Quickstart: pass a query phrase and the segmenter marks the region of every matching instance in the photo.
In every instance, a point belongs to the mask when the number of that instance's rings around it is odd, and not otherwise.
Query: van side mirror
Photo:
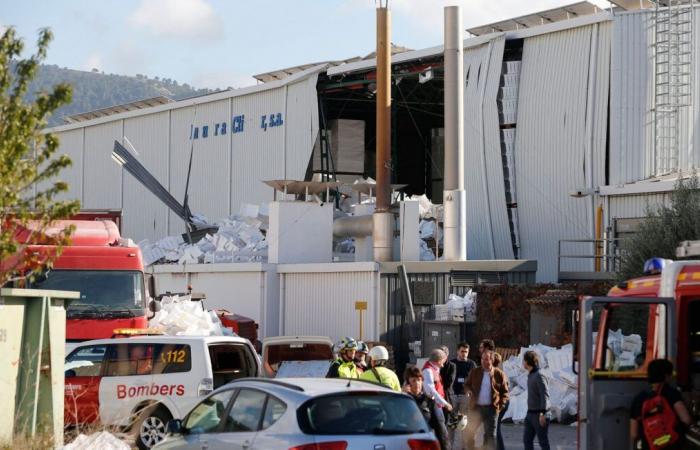
[[[180,419],[171,419],[167,424],[167,432],[170,434],[182,434],[183,431],[182,422]]]
[[[161,310],[161,303],[153,299],[149,301],[149,311],[155,314],[156,313]]]

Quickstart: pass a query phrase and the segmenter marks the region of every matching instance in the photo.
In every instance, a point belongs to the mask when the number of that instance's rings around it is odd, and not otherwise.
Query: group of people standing
[[[508,377],[499,367],[503,359],[495,350],[495,343],[487,338],[479,344],[480,365],[469,359],[470,347],[468,343],[459,343],[456,357],[448,361],[449,351],[446,347],[434,349],[422,370],[412,366],[408,367],[404,375],[406,386],[405,391],[414,397],[420,409],[424,412],[440,443],[442,449],[458,450],[475,448],[475,438],[479,429],[483,428],[483,450],[505,449],[501,428],[501,422],[509,401]],[[532,450],[536,436],[542,449],[549,450],[547,408],[549,395],[547,381],[539,372],[538,355],[534,352],[525,352],[523,366],[529,371],[528,384],[528,411],[523,438],[524,448]],[[467,424],[464,428],[465,417]]]
[[[507,375],[499,368],[503,358],[496,352],[494,340],[486,339],[479,344],[480,365],[469,359],[470,347],[468,343],[459,343],[456,358],[449,360],[449,349],[444,346],[432,350],[428,359],[422,367],[408,366],[403,374],[404,383],[402,387],[396,374],[386,366],[390,356],[384,346],[375,346],[370,350],[365,343],[346,336],[337,346],[338,358],[330,365],[326,378],[357,378],[385,385],[396,391],[403,391],[413,397],[420,410],[435,433],[443,450],[474,450],[476,432],[483,427],[483,450],[505,450],[501,427],[501,422],[509,403],[509,384]],[[539,371],[538,355],[531,350],[523,355],[523,366],[528,372],[528,409],[523,437],[523,442],[526,450],[533,449],[535,436],[543,450],[549,450],[547,412],[549,397],[547,380]]]
[[[361,341],[357,341],[351,337],[345,337],[338,345],[337,351],[338,355],[337,359],[332,362],[326,375],[326,378],[354,378],[377,383],[384,385],[398,392],[402,389],[397,376],[391,369],[386,367],[389,357],[388,350],[383,346],[373,346],[371,350],[368,348],[367,344]]]

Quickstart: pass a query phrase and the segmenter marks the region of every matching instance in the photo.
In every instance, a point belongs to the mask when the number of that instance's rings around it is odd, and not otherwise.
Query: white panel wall
[[[286,177],[290,179],[303,179],[309,164],[319,127],[317,104],[318,106],[316,86],[317,77],[311,77],[288,86],[286,108],[286,124],[285,128],[286,136]]]
[[[467,251],[469,259],[506,259],[513,258],[509,224],[507,213],[499,130],[499,118],[496,100],[499,86],[505,38],[501,35],[486,44],[465,50],[464,56],[465,90],[465,128],[464,132],[465,156],[465,187],[467,194]]]
[[[589,77],[590,64],[596,61],[592,52],[595,41],[593,33],[598,33],[598,51],[607,34],[594,26],[588,26],[525,39],[524,43],[520,84],[515,154],[522,258],[538,260],[537,281],[557,281],[557,255],[558,241],[565,239],[591,239],[593,235],[592,207],[589,200],[569,197],[569,192],[586,186],[586,167],[587,153],[592,150],[594,154],[601,151],[592,147],[604,142],[598,134],[605,132],[605,127],[596,126],[596,110],[600,115],[605,109],[600,103],[607,103],[606,97],[589,93],[607,82],[605,77]],[[588,270],[588,263],[570,265],[562,270]],[[573,250],[585,252],[586,248]]]
[[[71,200],[77,199],[82,201],[83,193],[83,151],[84,129],[76,129],[57,134],[60,144],[54,158],[63,155],[69,156],[72,162],[71,166],[61,171],[56,180],[61,180],[68,183],[69,191],[58,196],[57,199],[62,200],[70,199]],[[40,184],[37,189],[42,190],[49,188],[55,180],[52,180]]]
[[[120,209],[122,205],[122,168],[112,160],[111,156],[115,140],[122,142],[123,120],[118,120],[113,122],[92,126],[85,128],[85,133],[83,177],[84,183],[82,209]]]
[[[211,219],[217,219],[229,216],[230,175],[229,171],[230,165],[230,130],[225,134],[216,135],[215,124],[225,122],[230,126],[230,100],[221,100],[172,111],[170,175],[170,192],[180,202],[184,201],[184,196],[190,153],[193,144],[192,166],[189,190],[189,206],[192,213],[200,213]],[[198,138],[189,140],[192,123],[198,128]],[[184,227],[170,225],[172,232],[184,232]],[[208,135],[204,137],[204,126],[206,126]]]
[[[623,218],[641,218],[646,216],[648,208],[654,209],[662,205],[670,203],[670,195],[667,193],[658,193],[656,194],[620,196],[612,196],[609,201],[610,209],[609,217],[612,219]],[[614,225],[611,219],[609,226]]]
[[[655,175],[654,136],[653,33],[653,11],[649,10],[619,13],[614,16],[614,26],[612,42],[612,55],[610,151],[610,184],[615,185],[638,181]],[[694,47],[695,73],[693,91],[693,107],[682,108],[679,118],[681,145],[679,164],[680,170],[690,170],[700,166],[700,121],[700,76],[697,76],[697,61],[700,61],[700,33],[696,33]],[[695,30],[700,29],[700,9],[695,9]]]
[[[241,203],[260,203],[272,200],[273,190],[261,182],[262,180],[279,179],[285,179],[285,132],[288,128],[289,115],[302,113],[297,111],[283,115],[284,126],[261,128],[261,116],[285,112],[285,87],[248,96],[240,97],[233,99],[233,115],[245,114],[245,132],[232,134],[232,164],[231,169],[233,177],[230,189],[232,202],[231,207],[233,212],[238,212]],[[310,143],[308,151],[310,152],[314,143]]]
[[[110,158],[114,140],[121,140],[125,133],[137,150],[141,161],[179,202],[183,202],[190,151],[194,144],[189,200],[190,210],[216,220],[238,212],[242,203],[258,204],[272,200],[272,189],[263,184],[262,180],[279,179],[304,179],[319,128],[316,89],[317,75],[324,67],[318,66],[281,81],[158,106],[142,111],[133,111],[50,129],[64,141],[58,152],[67,151],[75,165],[60,176],[71,184],[71,195],[82,199],[82,209],[121,209],[123,216],[122,233],[138,241],[145,238],[152,239],[184,232],[184,223]],[[278,126],[261,127],[261,118],[276,115],[282,120]],[[243,130],[233,134],[232,123],[235,116],[245,116]],[[198,139],[190,139],[194,127],[198,128]],[[204,126],[208,127],[206,138],[203,131]]]
[[[367,301],[367,310],[363,312],[363,324],[362,339],[367,340],[378,340],[385,327],[380,321],[378,296],[379,274],[377,269],[367,270],[375,263],[335,263],[333,271],[325,271],[320,267],[315,270],[309,269],[304,264],[277,266],[280,273],[280,295],[282,318],[281,335],[314,335],[329,336],[334,342],[345,336],[352,336],[357,339],[360,335],[360,319],[359,312],[355,310],[355,301]],[[356,271],[349,271],[349,267],[357,267]],[[345,272],[336,272],[345,267]]]
[[[185,292],[188,285],[192,286],[194,292],[206,293],[205,308],[210,309],[225,310],[254,319],[259,325],[259,333],[261,337],[279,335],[279,290],[275,266],[258,263],[234,263],[232,264],[200,264],[184,266],[176,265],[158,265],[150,268],[155,278],[156,294],[162,294],[166,292]]]
[[[610,131],[610,184],[615,185],[643,179],[651,176],[654,167],[653,152],[653,63],[651,48],[653,29],[651,15],[646,10],[632,13],[622,13],[615,15],[612,42],[611,64]]]
[[[124,127],[124,135],[134,147],[140,161],[167,190],[169,184],[169,167],[167,163],[169,159],[169,111],[125,120]],[[124,176],[124,203],[122,211],[122,225],[125,230],[139,230],[140,238],[155,240],[167,234],[168,230],[167,226],[169,210],[165,205],[130,174],[125,171]]]

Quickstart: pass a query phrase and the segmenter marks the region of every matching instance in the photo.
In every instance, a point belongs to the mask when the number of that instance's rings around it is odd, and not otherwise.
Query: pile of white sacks
[[[510,380],[510,403],[503,419],[511,419],[518,424],[525,419],[527,411],[527,384],[528,372],[523,368],[522,361],[523,356],[526,351],[533,350],[538,354],[540,362],[540,371],[548,381],[550,400],[550,410],[557,421],[562,422],[570,422],[577,413],[577,377],[572,370],[572,348],[571,344],[556,348],[540,344],[536,344],[526,348],[522,347],[518,356],[513,356],[504,362],[502,368]]]
[[[502,368],[509,378],[510,384],[510,404],[503,419],[509,418],[516,422],[520,422],[524,420],[527,410],[527,373],[522,366],[522,358],[524,353],[529,350],[533,350],[538,353],[541,366],[540,371],[548,380],[550,399],[550,410],[557,421],[562,422],[570,422],[577,413],[577,375],[572,372],[572,354],[573,348],[571,344],[556,348],[540,344],[522,347],[518,356],[513,356],[504,362]],[[642,353],[643,343],[641,336],[636,334],[626,335],[619,329],[609,331],[607,345],[612,349],[614,356],[614,365],[612,370],[628,370],[635,367],[637,357]],[[597,333],[593,334],[593,342],[595,343]]]
[[[114,435],[106,431],[101,431],[90,435],[80,434],[70,443],[62,447],[65,450],[92,450],[98,448],[102,450],[130,450],[131,446]]]
[[[247,204],[243,204],[239,213],[217,222],[210,222],[207,218],[196,214],[195,221],[199,227],[218,226],[218,231],[213,234],[208,234],[196,243],[187,244],[181,235],[169,236],[161,239],[154,243],[147,240],[142,241],[138,244],[142,252],[145,265],[160,263],[192,264],[200,263],[258,262],[267,260],[267,243],[264,232],[267,228],[268,220],[268,215],[265,207]]]
[[[202,300],[192,301],[190,295],[176,296],[164,296],[160,302],[161,308],[149,322],[149,327],[159,329],[167,335],[188,336],[212,336],[233,335],[230,329],[224,327],[214,311],[205,311]]]

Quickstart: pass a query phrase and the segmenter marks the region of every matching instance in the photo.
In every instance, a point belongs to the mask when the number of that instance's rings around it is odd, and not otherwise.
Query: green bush
[[[669,205],[660,205],[655,208],[647,207],[646,217],[635,234],[622,242],[621,261],[618,276],[620,280],[625,280],[642,275],[644,262],[650,258],[657,257],[675,259],[675,251],[681,241],[688,240],[700,240],[700,182],[696,175],[686,180],[679,180],[671,194]]]

